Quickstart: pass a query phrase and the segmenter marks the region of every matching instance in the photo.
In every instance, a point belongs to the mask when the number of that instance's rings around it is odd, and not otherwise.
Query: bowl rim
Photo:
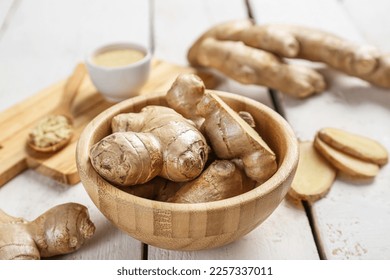
[[[133,97],[118,103],[110,107],[98,115],[86,126],[81,134],[77,144],[76,153],[77,168],[80,174],[81,181],[88,194],[95,204],[100,209],[96,202],[93,200],[88,188],[84,184],[83,178],[84,176],[97,187],[97,183],[87,175],[89,171],[94,173],[94,178],[98,178],[105,186],[105,190],[122,200],[130,202],[146,208],[156,208],[162,210],[182,212],[216,211],[225,209],[234,206],[239,206],[250,201],[256,200],[274,191],[286,181],[291,173],[295,171],[298,163],[298,141],[291,127],[285,119],[278,113],[271,108],[253,99],[236,94],[215,90],[206,90],[216,93],[223,99],[224,97],[238,101],[247,103],[252,106],[256,107],[260,106],[262,111],[269,115],[284,127],[283,132],[285,138],[289,138],[286,141],[290,143],[286,149],[286,153],[275,174],[259,187],[258,186],[251,190],[242,194],[229,198],[217,201],[189,204],[162,202],[136,196],[123,191],[100,176],[91,165],[89,158],[89,148],[91,145],[91,137],[94,131],[94,127],[99,127],[105,123],[107,118],[126,111],[124,108],[128,108],[132,106],[136,103],[144,102],[151,98],[160,98],[166,96],[165,92],[155,93]]]

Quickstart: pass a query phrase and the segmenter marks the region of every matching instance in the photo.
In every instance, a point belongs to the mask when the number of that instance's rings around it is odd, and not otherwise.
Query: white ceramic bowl
[[[89,53],[86,58],[86,64],[91,80],[100,93],[104,96],[106,100],[113,102],[118,102],[137,95],[138,91],[146,82],[149,76],[150,71],[151,53],[147,48],[139,44],[126,42],[114,43],[101,46]],[[142,52],[146,55],[142,59],[134,63],[123,66],[115,67],[106,67],[97,65],[93,61],[93,57],[101,53],[119,49],[134,49]]]

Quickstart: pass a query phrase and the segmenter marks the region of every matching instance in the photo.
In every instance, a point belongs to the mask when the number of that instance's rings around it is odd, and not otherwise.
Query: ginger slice
[[[378,174],[379,170],[379,166],[375,164],[369,162],[363,161],[359,159],[335,149],[324,142],[317,136],[314,142],[315,147],[331,164],[339,170],[349,175],[353,178],[369,179],[374,177]]]
[[[337,173],[333,166],[322,156],[317,151],[314,147],[312,141],[299,142],[300,153],[299,154],[299,161],[296,173],[289,191],[289,195],[294,198],[313,202],[325,196],[331,188],[335,179]]]
[[[388,153],[385,147],[376,141],[372,139],[359,135],[348,132],[340,129],[334,128],[322,128],[318,133],[319,138],[324,142],[332,147],[357,158],[377,164],[382,165],[388,163]]]

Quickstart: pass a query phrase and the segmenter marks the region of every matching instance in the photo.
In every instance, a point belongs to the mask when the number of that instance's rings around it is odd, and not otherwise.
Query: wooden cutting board
[[[76,166],[75,153],[78,138],[83,129],[94,117],[107,108],[115,104],[104,100],[102,96],[96,90],[88,76],[84,80],[74,101],[72,110],[75,118],[74,122],[75,134],[70,144],[60,151],[53,154],[41,154],[34,152],[26,146],[26,140],[29,132],[39,119],[48,114],[60,101],[61,94],[66,80],[64,80],[53,85],[23,101],[0,113],[0,187],[26,169],[31,168],[62,183],[71,184],[75,184],[80,181]],[[196,69],[176,65],[160,60],[154,60],[152,63],[152,69],[150,77],[147,83],[140,91],[140,95],[159,92],[167,91],[179,73],[196,73]],[[199,73],[208,88],[214,88],[217,82],[214,76],[206,73]]]

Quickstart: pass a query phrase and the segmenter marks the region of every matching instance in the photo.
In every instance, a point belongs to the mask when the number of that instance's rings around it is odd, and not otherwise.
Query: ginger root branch
[[[19,218],[14,218],[5,214],[0,220],[0,260],[26,259],[39,259],[42,257],[49,257],[73,252],[77,250],[84,244],[87,239],[91,238],[95,231],[95,226],[91,221],[86,207],[76,203],[66,203],[52,208],[33,221],[29,222]]]
[[[271,53],[262,50],[249,47],[241,42],[225,41],[221,41],[211,38],[207,38],[200,44],[197,55],[198,62],[203,66],[213,68],[223,73],[231,78],[244,84],[254,84],[261,85],[276,89],[292,96],[302,98],[325,90],[325,83],[323,77],[315,71],[309,68],[297,65],[289,65],[285,63],[279,58]]]

